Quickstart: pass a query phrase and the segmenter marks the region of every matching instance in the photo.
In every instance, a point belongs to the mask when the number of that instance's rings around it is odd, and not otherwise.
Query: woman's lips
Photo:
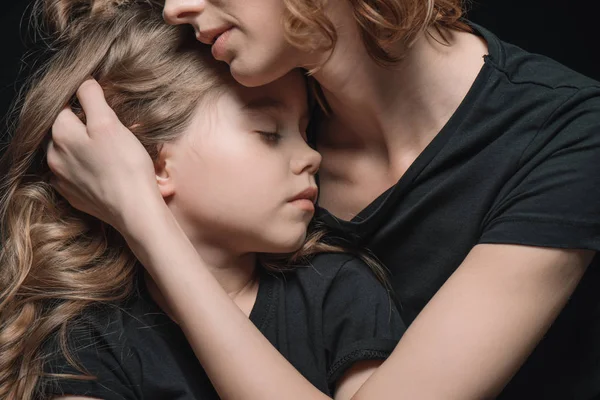
[[[214,58],[218,60],[223,60],[227,52],[227,42],[233,28],[231,27],[216,36],[214,41],[212,44],[211,51]]]

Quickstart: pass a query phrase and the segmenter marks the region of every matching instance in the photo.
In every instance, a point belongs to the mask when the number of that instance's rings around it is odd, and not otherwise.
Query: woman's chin
[[[234,79],[240,84],[246,87],[258,87],[266,85],[275,81],[285,75],[285,73],[276,73],[276,71],[271,71],[267,68],[262,68],[259,66],[249,66],[241,60],[236,58],[233,58],[230,63],[230,72]]]
[[[265,82],[254,74],[250,74],[243,71],[242,72],[235,70],[233,66],[231,66],[231,74],[236,81],[243,86],[248,87],[257,87],[265,85],[270,82]]]

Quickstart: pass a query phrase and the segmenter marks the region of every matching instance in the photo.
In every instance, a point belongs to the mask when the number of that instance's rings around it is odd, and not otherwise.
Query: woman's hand
[[[47,163],[54,174],[53,185],[69,202],[74,207],[100,219],[121,231],[133,228],[131,224],[143,220],[151,208],[161,204],[164,205],[156,184],[153,162],[147,152],[138,140],[119,120],[115,113],[107,104],[101,87],[94,79],[86,80],[80,87],[77,95],[87,119],[87,126],[67,107],[59,114],[52,128],[52,137],[47,150]]]

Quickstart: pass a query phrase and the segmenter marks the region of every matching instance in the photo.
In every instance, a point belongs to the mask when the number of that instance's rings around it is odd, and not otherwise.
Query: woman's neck
[[[483,65],[483,57],[488,51],[483,40],[472,34],[457,32],[448,32],[450,45],[442,45],[424,32],[397,66],[383,67],[372,61],[357,33],[341,30],[339,34],[338,42],[328,61],[314,75],[321,85],[332,112],[330,120],[332,127],[320,133],[320,139],[327,148],[348,147],[374,151],[385,157],[399,152],[414,151],[420,153],[454,113],[470,88]]]

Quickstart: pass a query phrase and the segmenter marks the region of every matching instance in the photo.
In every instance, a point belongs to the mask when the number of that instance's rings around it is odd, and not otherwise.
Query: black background
[[[572,68],[600,81],[600,65],[598,53],[600,52],[600,14],[591,8],[596,0],[573,0],[558,2],[546,0],[480,0],[471,4],[468,16],[471,20],[489,29],[504,40],[518,45],[529,51],[547,55]],[[14,0],[5,2],[0,19],[0,37],[2,49],[0,76],[0,116],[5,116],[18,90],[35,58],[31,57],[23,60],[25,49],[30,40],[27,36],[28,19],[23,17],[24,12],[30,7],[31,0]],[[0,126],[2,133],[6,132],[6,117]]]

